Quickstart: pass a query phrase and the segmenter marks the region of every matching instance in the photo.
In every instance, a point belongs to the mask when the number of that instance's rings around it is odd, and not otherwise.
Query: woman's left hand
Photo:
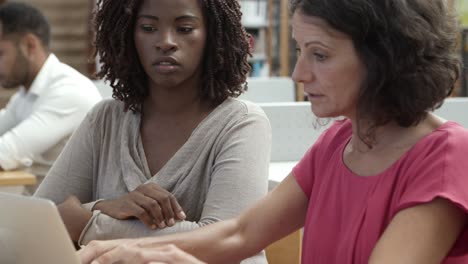
[[[78,252],[81,259],[82,264],[101,264],[124,263],[141,264],[145,263],[188,264],[205,264],[193,256],[183,251],[174,245],[164,245],[149,247],[144,247],[144,243],[139,242],[142,240],[120,239],[122,240],[96,241],[92,241],[84,248]]]
[[[84,228],[92,216],[92,213],[84,208],[82,206],[81,202],[75,196],[71,196],[62,203],[57,206],[59,212],[63,221],[72,240],[72,241],[77,242]]]

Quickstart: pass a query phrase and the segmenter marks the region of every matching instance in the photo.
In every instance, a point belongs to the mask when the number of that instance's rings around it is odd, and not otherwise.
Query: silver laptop
[[[80,262],[72,242],[61,219],[56,207],[51,201],[37,198],[16,195],[0,192],[0,263],[5,264],[79,264]]]

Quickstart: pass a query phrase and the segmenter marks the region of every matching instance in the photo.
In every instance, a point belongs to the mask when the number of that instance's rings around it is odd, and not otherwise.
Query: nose
[[[297,83],[307,83],[312,82],[315,78],[312,65],[309,63],[307,59],[300,55],[297,59],[292,76],[292,79]]]
[[[167,32],[162,32],[162,33],[160,37],[156,43],[156,48],[164,53],[176,51],[178,47],[172,32],[170,31],[165,31]]]

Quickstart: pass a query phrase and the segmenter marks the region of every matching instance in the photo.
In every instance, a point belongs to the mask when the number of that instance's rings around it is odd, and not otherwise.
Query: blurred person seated
[[[0,167],[4,170],[11,170],[19,168],[24,168],[39,177],[39,183],[57,157],[69,136],[80,123],[87,113],[101,98],[99,92],[90,80],[69,66],[61,63],[55,55],[49,51],[50,35],[50,27],[48,22],[41,12],[33,7],[23,3],[6,3],[0,6],[0,86],[6,89],[20,88],[11,98],[5,108],[0,111]]]

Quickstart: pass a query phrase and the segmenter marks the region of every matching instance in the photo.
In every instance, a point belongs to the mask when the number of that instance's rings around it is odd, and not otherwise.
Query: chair
[[[302,229],[300,229],[295,232],[273,243],[266,248],[266,256],[269,264],[299,264],[301,257],[302,235]]]
[[[323,131],[331,125],[331,121],[327,124],[323,126],[316,126],[317,119],[311,111],[311,106],[309,102],[277,102],[273,103],[259,103],[259,105],[264,111],[269,119],[272,130],[272,139],[271,162],[299,161],[305,153],[317,139]]]
[[[468,113],[468,97],[452,97],[446,99],[443,104],[441,108],[435,110],[434,113],[448,120],[451,120],[456,122],[463,126],[463,127],[468,128],[468,115],[465,113]]]
[[[240,99],[254,102],[258,103],[267,102],[291,102],[295,101],[295,85],[291,78],[287,77],[252,77],[247,80],[248,84],[248,90],[239,97]]]

